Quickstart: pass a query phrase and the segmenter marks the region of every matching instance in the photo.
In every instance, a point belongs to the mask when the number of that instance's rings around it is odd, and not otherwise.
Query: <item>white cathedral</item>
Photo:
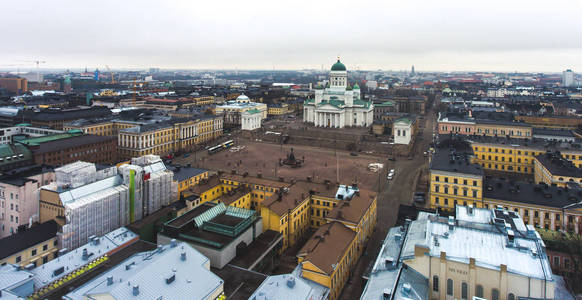
[[[318,85],[315,89],[315,98],[304,101],[304,107],[303,122],[313,123],[317,127],[343,128],[347,126],[360,126],[364,127],[371,126],[373,121],[373,103],[362,100],[359,86],[356,83],[352,88],[348,83],[346,66],[340,62],[339,56],[337,62],[332,66],[330,74],[329,82],[326,88]]]

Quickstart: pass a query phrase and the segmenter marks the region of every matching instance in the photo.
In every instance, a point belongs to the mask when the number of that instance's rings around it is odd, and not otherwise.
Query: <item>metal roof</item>
[[[210,299],[211,296],[215,297],[222,293],[224,281],[209,270],[211,261],[186,243],[177,243],[173,240],[170,244],[161,246],[156,250],[136,254],[113,268],[81,286],[65,296],[64,299],[84,299],[96,295],[106,295],[116,299]]]

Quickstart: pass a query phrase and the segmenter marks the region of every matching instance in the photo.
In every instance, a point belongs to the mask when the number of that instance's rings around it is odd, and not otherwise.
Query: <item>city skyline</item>
[[[20,24],[15,30],[5,30],[4,41],[10,41],[10,47],[0,48],[0,69],[34,69],[34,63],[22,61],[44,60],[40,68],[84,68],[141,69],[152,67],[168,69],[197,69],[280,70],[327,69],[339,54],[349,70],[409,70],[412,64],[420,71],[560,72],[565,69],[582,70],[582,40],[574,38],[582,35],[582,22],[575,14],[582,9],[582,2],[560,0],[549,7],[540,1],[515,1],[508,3],[496,0],[483,3],[467,3],[457,0],[446,3],[415,1],[403,3],[366,1],[357,4],[353,2],[315,3],[301,1],[282,7],[258,0],[239,3],[191,3],[183,1],[163,2],[117,2],[79,3],[74,1],[6,3],[6,11],[13,12],[4,18],[5,25]]]

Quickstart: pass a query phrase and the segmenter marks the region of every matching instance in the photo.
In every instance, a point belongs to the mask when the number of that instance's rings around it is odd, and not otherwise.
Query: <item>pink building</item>
[[[474,120],[470,120],[457,118],[447,117],[439,117],[437,124],[438,130],[438,134],[441,135],[453,133],[467,135],[473,135],[476,131],[476,124]]]
[[[11,173],[5,174],[0,177],[0,238],[5,237],[17,232],[19,226],[23,225],[27,226],[33,222],[38,221],[39,213],[39,188],[55,180],[54,170],[43,168],[39,166],[26,167]]]

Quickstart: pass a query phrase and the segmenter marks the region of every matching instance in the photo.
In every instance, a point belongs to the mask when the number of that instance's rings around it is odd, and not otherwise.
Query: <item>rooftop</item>
[[[27,249],[35,245],[45,242],[50,239],[55,238],[58,230],[58,225],[53,219],[44,223],[37,225],[4,238],[0,240],[0,244],[4,245],[0,249],[0,259],[4,259],[23,250]]]
[[[227,245],[248,229],[258,218],[255,211],[229,206],[225,206],[224,203],[205,203],[176,218],[164,223],[162,233],[167,236],[184,240],[188,240],[189,242],[220,249]]]
[[[509,147],[526,147],[529,149],[534,149],[544,151],[550,150],[553,151],[575,151],[579,152],[582,151],[582,144],[580,141],[572,142],[559,142],[536,138],[512,138],[496,136],[471,135],[466,137],[466,141],[470,143],[492,144]]]
[[[478,164],[474,164],[469,161],[473,153],[468,144],[461,140],[455,138],[451,138],[443,141],[438,145],[436,151],[431,159],[430,166],[430,170],[434,170],[459,173],[481,176],[483,175],[483,169]]]
[[[329,292],[329,289],[312,281],[305,279],[298,275],[300,268],[296,268],[293,273],[287,274],[268,276],[249,298],[249,300],[274,299],[281,300],[321,300],[326,299]]]
[[[533,135],[534,137],[539,136],[545,136],[564,137],[575,138],[575,137],[571,130],[550,129],[546,128],[533,128],[532,131],[533,131]]]
[[[502,265],[507,266],[507,271],[517,275],[551,281],[553,280],[548,258],[543,250],[544,245],[539,235],[531,225],[526,226],[518,215],[512,212],[501,209],[490,210],[482,208],[470,208],[462,206],[457,206],[457,215],[460,210],[469,210],[465,213],[467,217],[462,220],[458,220],[453,217],[445,218],[431,213],[421,212],[417,220],[412,222],[407,232],[401,256],[403,262],[414,258],[416,246],[427,248],[430,256],[441,257],[441,253],[445,251],[447,260],[468,264],[474,258],[476,266],[499,271]],[[487,223],[483,218],[483,214],[488,214]],[[477,215],[475,219],[469,217],[473,214]]]
[[[138,240],[138,236],[124,227],[121,227],[101,237],[93,237],[84,245],[70,252],[61,255],[57,258],[50,261],[30,271],[34,274],[35,289],[39,289],[48,285],[52,282],[56,281],[97,260],[101,257],[108,255]]]
[[[373,191],[362,189],[360,189],[351,196],[353,197],[342,197],[343,199],[339,201],[337,205],[329,213],[326,217],[326,219],[331,220],[345,221],[353,223],[358,224],[365,215],[369,208],[373,202],[377,195]],[[340,187],[338,190],[342,188]]]
[[[81,286],[65,296],[64,299],[80,299],[100,295],[107,295],[115,299],[208,299],[212,296],[216,297],[222,293],[224,281],[209,270],[209,259],[187,244],[174,241],[167,245],[159,246],[157,250],[135,254],[120,264]]]
[[[541,155],[535,156],[535,159],[550,172],[552,176],[562,176],[578,178],[582,178],[582,170],[574,165],[571,161],[566,159],[562,157],[560,153],[554,153],[548,152]]]
[[[537,185],[529,182],[513,181],[508,181],[504,179],[486,177],[483,183],[483,198],[495,199],[512,202],[523,203],[556,208],[573,208],[582,207],[582,191],[579,190],[569,189],[546,185]]]
[[[190,167],[176,166],[171,165],[167,168],[172,171],[173,171],[174,175],[174,180],[180,182],[184,181],[204,173],[209,171],[205,169],[194,168]]]
[[[340,222],[335,222],[335,221],[321,226],[306,243],[297,254],[298,257],[303,257],[304,259],[303,263],[310,262],[327,274],[331,274],[341,259],[356,236],[356,232],[348,228]]]

